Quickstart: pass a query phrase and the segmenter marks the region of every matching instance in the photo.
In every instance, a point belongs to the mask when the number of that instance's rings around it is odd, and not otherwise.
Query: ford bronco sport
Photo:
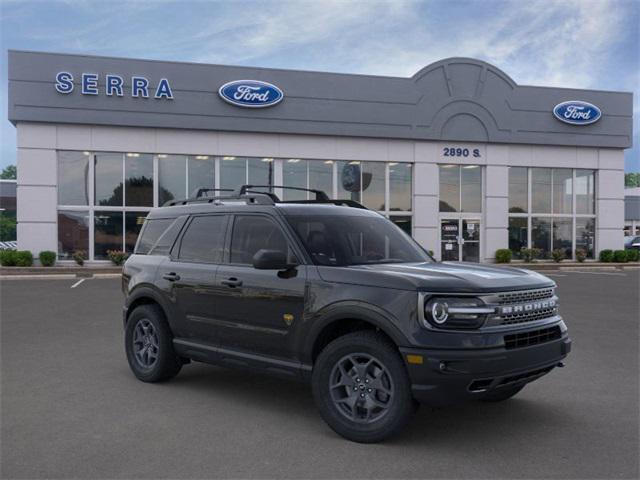
[[[171,202],[150,212],[142,229],[133,255],[127,260],[123,272],[125,345],[128,362],[135,376],[144,382],[158,382],[175,376],[186,362],[197,361],[225,366],[250,368],[310,382],[317,408],[328,425],[340,435],[357,442],[378,442],[401,430],[420,403],[443,405],[467,399],[502,401],[514,396],[528,383],[559,367],[572,346],[559,311],[554,282],[533,271],[474,264],[437,262],[409,236],[384,217],[351,200],[331,200],[321,191],[309,190],[314,199],[305,201],[280,201],[276,194],[246,185],[228,196],[206,196]]]

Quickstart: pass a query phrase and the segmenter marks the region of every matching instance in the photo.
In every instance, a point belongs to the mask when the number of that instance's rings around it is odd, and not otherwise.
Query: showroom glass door
[[[470,218],[441,218],[441,255],[442,261],[455,261],[476,262],[480,262],[480,219]]]

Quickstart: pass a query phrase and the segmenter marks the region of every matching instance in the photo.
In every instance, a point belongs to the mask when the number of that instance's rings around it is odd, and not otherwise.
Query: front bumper
[[[565,332],[559,339],[545,343],[522,348],[506,349],[507,348],[441,350],[404,347],[400,348],[412,383],[412,392],[415,399],[422,403],[434,406],[440,406],[480,398],[489,392],[499,388],[525,384],[543,376],[561,363],[571,350],[571,341]],[[407,355],[422,357],[422,364],[411,363],[407,362]]]

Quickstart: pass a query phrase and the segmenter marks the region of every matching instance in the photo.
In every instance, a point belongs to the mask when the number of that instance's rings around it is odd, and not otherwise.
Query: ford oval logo
[[[265,82],[254,80],[236,80],[222,85],[219,89],[219,94],[221,98],[227,102],[240,107],[257,108],[262,108],[272,106],[282,101],[284,94],[279,88],[272,84]]]
[[[600,109],[596,106],[590,103],[582,101],[567,101],[559,104],[554,107],[553,112],[556,118],[563,122],[574,125],[584,125],[591,124],[599,120],[602,114]]]

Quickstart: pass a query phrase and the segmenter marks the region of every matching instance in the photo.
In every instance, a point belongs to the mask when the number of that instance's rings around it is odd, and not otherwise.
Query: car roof
[[[243,200],[228,200],[221,203],[208,203],[208,202],[159,207],[152,209],[146,217],[150,219],[161,218],[171,218],[186,215],[213,213],[273,213],[287,216],[308,215],[317,216],[321,215],[330,216],[379,216],[376,212],[362,208],[358,208],[342,205],[327,204],[293,203],[280,202],[272,205],[256,204],[248,204]]]

